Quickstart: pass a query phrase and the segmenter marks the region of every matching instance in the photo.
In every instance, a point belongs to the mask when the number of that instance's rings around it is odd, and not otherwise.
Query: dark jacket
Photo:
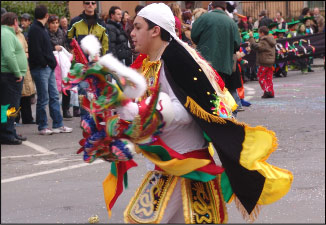
[[[272,67],[272,66],[275,62],[275,47],[276,43],[275,39],[271,36],[267,35],[260,38],[258,43],[256,43],[255,39],[252,37],[249,38],[250,46],[255,52],[256,50],[256,64],[261,66]]]
[[[191,36],[192,41],[197,45],[197,49],[206,60],[210,62],[213,68],[220,73],[224,73],[230,75],[232,74],[233,58],[233,54],[239,49],[241,40],[238,29],[237,25],[223,10],[216,9],[199,17],[192,25]]]
[[[81,44],[81,40],[86,36],[90,34],[92,34],[96,36],[101,44],[102,45],[101,54],[104,55],[107,53],[109,46],[109,39],[108,35],[106,31],[105,23],[101,20],[99,18],[96,13],[92,17],[88,17],[84,12],[78,16],[73,18],[70,23],[67,34],[68,38],[69,45],[73,37],[74,38],[76,39],[79,45]]]
[[[131,49],[128,45],[128,36],[126,32],[123,29],[122,25],[114,21],[110,20],[108,20],[107,25],[106,25],[110,39],[109,42],[109,52],[110,52],[120,60],[122,61],[124,59],[127,66],[129,66],[132,62],[131,63],[132,57],[132,53]]]
[[[273,22],[272,19],[269,18],[265,16],[265,17],[260,20],[258,28],[259,27],[266,26],[267,27]]]
[[[56,60],[53,53],[54,48],[53,47],[50,40],[50,37],[46,29],[40,21],[34,20],[34,21],[30,28],[28,35],[28,45],[29,59],[28,57],[29,65],[31,70],[35,68],[44,68],[48,66],[52,69],[53,69],[57,66]]]
[[[59,28],[58,28],[57,32],[54,33],[49,30],[48,31],[50,38],[52,46],[55,47],[57,45],[63,46],[65,49],[69,51],[69,47],[67,37],[65,35],[63,30]]]

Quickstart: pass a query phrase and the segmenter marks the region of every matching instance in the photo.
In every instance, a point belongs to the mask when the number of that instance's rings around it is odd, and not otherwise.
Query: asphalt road
[[[139,155],[135,157],[139,167],[129,170],[129,186],[119,198],[113,210],[111,219],[109,221],[103,197],[102,182],[110,171],[110,163],[97,160],[91,164],[84,163],[81,155],[75,154],[79,147],[78,142],[81,138],[81,131],[79,127],[79,118],[75,118],[71,121],[65,121],[65,125],[75,128],[73,133],[44,136],[37,135],[37,125],[25,125],[17,128],[18,132],[26,136],[29,140],[20,146],[1,145],[1,223],[88,223],[88,218],[97,214],[101,223],[123,223],[123,212],[129,200],[135,191],[146,172],[145,159]],[[274,85],[276,97],[272,99],[261,99],[262,92],[257,82],[245,82],[246,98],[253,104],[238,114],[238,120],[249,124],[253,126],[262,125],[274,131],[278,138],[278,148],[267,161],[271,164],[292,171],[294,178],[292,188],[286,196],[274,204],[263,206],[261,213],[255,223],[325,223],[325,71],[321,68],[314,68],[316,72],[303,75],[298,71],[290,71],[287,78],[274,78]],[[245,223],[233,203],[227,204],[229,223]]]

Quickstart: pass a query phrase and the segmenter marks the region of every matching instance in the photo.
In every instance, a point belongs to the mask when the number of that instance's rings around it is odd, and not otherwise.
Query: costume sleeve
[[[249,40],[251,48],[256,51],[262,51],[264,48],[264,42],[261,42],[261,41],[257,43],[255,42],[254,38],[250,37]]]
[[[3,38],[1,38],[1,53],[5,59],[4,61],[6,61],[10,70],[17,77],[21,77],[22,75],[20,72],[20,71],[15,53],[15,46],[17,44],[21,44],[17,41],[15,44],[15,39],[10,37],[5,39]]]

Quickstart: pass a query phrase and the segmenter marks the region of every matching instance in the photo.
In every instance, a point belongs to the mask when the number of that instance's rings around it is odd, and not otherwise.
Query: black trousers
[[[10,73],[1,73],[0,78],[0,102],[1,106],[8,105],[9,103],[9,108],[15,107],[16,110],[18,110],[20,103],[22,89],[23,83],[23,79],[21,82],[17,82],[16,83],[17,79],[14,74]],[[7,140],[12,140],[17,137],[16,131],[14,123],[16,119],[12,117],[8,117],[6,123],[0,123],[0,140],[4,141]]]
[[[62,91],[62,111],[64,112],[69,110],[70,106],[70,97],[71,95],[69,90],[66,91],[67,95],[65,95]]]

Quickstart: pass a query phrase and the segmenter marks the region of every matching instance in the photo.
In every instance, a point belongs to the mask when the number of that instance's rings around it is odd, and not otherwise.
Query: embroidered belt
[[[201,182],[175,176],[159,171],[151,171],[147,173],[140,186],[131,200],[124,213],[124,219],[126,223],[159,223],[162,219],[169,200],[173,192],[178,179],[181,179],[181,186],[185,223],[226,223],[227,219],[227,213],[224,200],[222,194],[220,184],[220,174],[214,179],[208,182]]]

